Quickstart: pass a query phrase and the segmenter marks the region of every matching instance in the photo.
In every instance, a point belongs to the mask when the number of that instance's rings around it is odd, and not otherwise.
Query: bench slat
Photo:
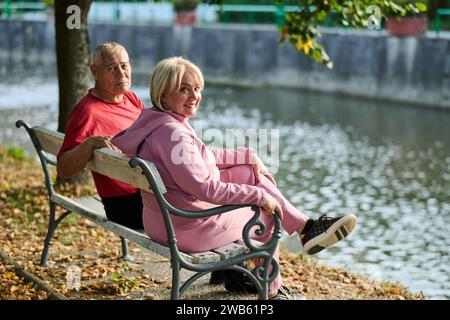
[[[102,225],[107,220],[103,207],[101,210],[97,211],[91,208],[87,202],[82,203],[76,199],[70,198],[63,195],[58,194],[54,193],[51,198],[51,202],[52,201],[61,206],[71,211],[81,215],[91,220],[97,224]]]
[[[218,254],[214,252],[210,251],[204,251],[206,252],[190,253],[190,254],[193,258],[192,263],[196,264],[200,264],[216,262],[221,261],[221,256]]]
[[[148,192],[152,192],[148,182],[141,169],[137,167],[135,168],[131,168],[128,163],[131,158],[107,148],[103,148],[94,150],[93,156],[85,168],[113,178],[134,186]],[[52,131],[36,125],[33,129],[41,144],[42,150],[53,155],[57,154],[63,142],[64,134],[59,132]],[[167,191],[156,169],[152,163],[147,162],[149,166],[156,178],[156,182],[158,186],[163,193]]]
[[[113,222],[108,219],[102,226],[115,234],[123,237],[161,256],[171,259],[170,248],[159,244],[151,240],[146,234],[126,227]],[[182,253],[179,253],[188,261],[192,262],[192,257]]]
[[[88,196],[84,197],[75,199],[82,205],[88,208],[94,212],[102,216],[106,217],[106,215],[103,204],[100,199],[95,196]]]
[[[140,168],[131,168],[128,162],[130,158],[112,150],[105,148],[94,150],[93,156],[86,166],[86,168],[93,171],[110,177],[134,186],[138,187],[138,188],[148,192],[152,192],[148,182],[145,176]]]
[[[52,201],[74,212],[83,216],[106,229],[135,243],[149,250],[169,259],[171,258],[170,249],[167,247],[153,241],[143,232],[131,229],[113,222],[107,219],[102,203],[94,197],[86,197],[74,199],[58,194],[54,194]],[[180,253],[183,257],[183,258],[192,263],[200,264],[217,261],[220,261],[220,256],[209,251],[193,254]]]
[[[195,264],[199,264],[218,261],[227,259],[229,257],[235,256],[242,253],[245,253],[247,248],[240,244],[232,243],[220,248],[210,251],[199,253],[190,254],[185,254],[185,258]],[[103,204],[93,196],[94,197],[85,197],[77,199],[77,200],[81,205],[90,209],[97,213],[101,213],[106,217],[104,210]],[[161,251],[157,247],[162,246],[152,241],[151,248],[152,252],[156,250]],[[141,235],[149,241],[152,240],[143,232],[138,231]],[[163,246],[164,256],[170,258],[170,251],[168,256],[166,256],[166,247]],[[142,240],[132,239],[128,239],[137,242]],[[149,248],[147,243],[143,247]],[[216,257],[218,253],[220,257]],[[152,245],[154,244],[158,246]]]
[[[234,242],[245,247],[246,251],[247,252],[251,251],[250,250],[245,244],[243,240],[241,239],[242,240],[238,240]],[[264,245],[264,243],[260,241],[253,239],[251,239],[252,244],[262,246]]]
[[[42,150],[53,155],[57,154],[63,142],[64,134],[62,133],[46,129],[46,128],[35,126],[33,129],[37,137],[40,142]]]
[[[230,244],[223,246],[223,247],[212,250],[214,252],[220,255],[222,260],[245,253],[247,249],[245,245],[243,245],[236,243],[230,243]]]
[[[63,207],[79,214],[110,231],[138,244],[139,245],[160,255],[170,259],[171,257],[169,248],[153,241],[144,232],[140,232],[115,223],[107,219],[103,205],[100,201],[93,196],[85,197],[74,199],[58,194],[54,194],[51,200]],[[186,254],[187,253],[179,253],[188,261],[195,264],[202,264],[216,262],[247,252],[245,245],[237,243],[231,243],[220,248],[210,251]]]

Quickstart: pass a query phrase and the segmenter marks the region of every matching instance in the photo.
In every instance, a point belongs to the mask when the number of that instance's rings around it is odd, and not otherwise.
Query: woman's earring
[[[167,107],[167,104],[165,102],[161,101],[161,106],[162,106],[164,110],[168,111],[172,111]]]

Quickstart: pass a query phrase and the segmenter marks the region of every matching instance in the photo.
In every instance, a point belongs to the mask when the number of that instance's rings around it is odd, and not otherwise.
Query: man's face
[[[109,97],[113,97],[124,94],[131,87],[131,68],[128,55],[126,51],[122,49],[118,49],[113,52],[108,52],[103,54],[99,65],[93,65],[91,69],[94,77],[96,81],[96,85],[103,93]]]

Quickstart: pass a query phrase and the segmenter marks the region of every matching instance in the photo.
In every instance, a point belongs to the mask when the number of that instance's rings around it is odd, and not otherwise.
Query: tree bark
[[[92,0],[79,0],[77,1],[59,0],[55,2],[55,24],[56,46],[56,54],[58,74],[59,90],[59,108],[58,131],[65,132],[68,118],[71,110],[86,93],[88,88],[90,57],[90,50],[87,23],[87,18]],[[81,9],[80,26],[72,29],[68,28],[68,23],[72,26],[68,21],[72,13],[67,13],[67,8],[72,5],[76,5]]]
[[[59,104],[58,131],[65,132],[68,119],[71,110],[87,92],[89,79],[90,51],[87,23],[87,18],[92,0],[58,0],[54,2],[55,15],[56,56],[58,73],[59,93]],[[58,178],[57,183],[64,181],[70,183],[87,184],[90,178],[89,170],[84,170],[72,178],[65,180]],[[78,7],[71,7],[71,11],[69,7],[74,5]]]

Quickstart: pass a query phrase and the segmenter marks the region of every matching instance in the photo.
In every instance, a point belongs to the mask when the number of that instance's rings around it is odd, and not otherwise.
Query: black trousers
[[[143,207],[141,195],[139,191],[135,193],[130,195],[111,197],[101,199],[105,209],[107,218],[112,221],[117,223],[128,227],[134,229],[143,229],[142,215]]]

